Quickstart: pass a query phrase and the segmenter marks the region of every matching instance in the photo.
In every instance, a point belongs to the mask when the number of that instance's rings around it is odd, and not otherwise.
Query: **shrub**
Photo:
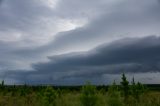
[[[80,98],[80,100],[83,106],[95,106],[97,102],[98,96],[97,98],[96,91],[96,87],[92,85],[89,83],[86,84],[86,85],[82,87],[82,91],[80,92],[82,92]]]
[[[45,106],[56,106],[56,105],[55,101],[57,96],[56,92],[52,87],[48,86],[44,89],[44,90],[39,92],[38,96],[40,101],[41,99],[40,103],[41,101],[44,105]]]
[[[145,92],[145,88],[144,85],[139,82],[136,84],[134,80],[134,79],[133,77],[131,88],[131,93],[132,95],[135,100],[139,101],[140,97],[140,95],[141,95]]]
[[[122,106],[122,104],[120,96],[120,92],[118,91],[118,87],[115,82],[114,80],[114,82],[110,87],[109,85],[108,92],[108,97],[107,102],[109,106]]]

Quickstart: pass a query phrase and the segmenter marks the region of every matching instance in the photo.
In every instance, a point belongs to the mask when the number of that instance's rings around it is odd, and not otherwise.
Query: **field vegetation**
[[[78,86],[68,87],[70,86],[65,87],[47,86],[33,86],[25,85],[21,86],[16,85],[10,86],[5,85],[3,80],[0,86],[0,106],[160,106],[160,92],[158,86],[150,86],[144,85],[139,82],[135,82],[133,77],[132,83],[131,81],[130,84],[125,75],[126,74],[122,74],[121,82],[120,82],[119,86],[114,80],[112,85],[108,86],[95,86],[88,82],[83,86]]]

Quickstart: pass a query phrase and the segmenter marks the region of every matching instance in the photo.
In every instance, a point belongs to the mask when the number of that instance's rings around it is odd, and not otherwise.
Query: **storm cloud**
[[[86,52],[75,52],[61,55],[57,55],[50,57],[48,62],[33,64],[32,66],[34,70],[29,72],[19,73],[18,72],[15,74],[16,78],[22,77],[19,76],[23,76],[21,81],[27,82],[29,83],[34,82],[39,83],[39,81],[43,82],[44,83],[48,82],[57,83],[57,81],[62,81],[60,82],[65,84],[67,80],[68,81],[74,83],[80,84],[85,82],[86,80],[90,80],[94,82],[96,81],[100,83],[102,81],[96,79],[101,79],[106,75],[117,75],[122,73],[126,73],[134,75],[136,73],[156,73],[160,72],[160,37],[152,36],[148,36],[150,37],[138,38],[127,38],[115,41],[109,44],[104,44]],[[14,73],[11,74],[14,75]],[[26,78],[25,80],[23,79]]]
[[[0,0],[0,75],[1,73],[0,79],[6,79],[8,82],[13,81],[12,83],[23,83],[25,82],[37,84],[36,83],[76,84],[80,84],[87,80],[91,80],[96,84],[101,84],[107,76],[108,83],[111,80],[110,75],[117,75],[123,72],[138,75],[147,73],[146,77],[146,81],[142,77],[141,81],[150,82],[147,79],[154,79],[151,73],[159,73],[159,50],[160,30],[159,32],[160,24],[160,4],[159,0],[118,0],[120,1],[114,0],[66,0],[68,1],[60,0],[29,0],[25,1],[19,0]]]

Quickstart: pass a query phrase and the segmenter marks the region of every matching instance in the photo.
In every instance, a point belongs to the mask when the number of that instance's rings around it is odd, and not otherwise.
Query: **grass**
[[[81,92],[79,91],[66,91],[68,92],[63,92],[62,94],[58,96],[54,99],[55,103],[54,105],[52,104],[47,104],[49,105],[43,104],[43,99],[39,98],[38,92],[29,92],[31,93],[24,95],[26,96],[21,96],[20,93],[16,93],[13,97],[11,92],[8,92],[4,95],[1,91],[0,98],[0,106],[83,106],[80,99],[81,95]],[[103,92],[97,91],[96,95],[97,99],[97,102],[95,106],[160,106],[160,92],[156,91],[149,91],[146,93],[140,96],[140,100],[138,101],[136,101],[133,97],[129,96],[128,99],[129,97],[127,104],[123,102],[123,97],[121,96],[118,97],[120,98],[110,97],[108,93],[109,92]],[[118,104],[117,102],[118,100]]]
[[[140,83],[135,83],[133,78],[131,85],[127,80],[124,73],[122,76],[122,80],[121,85],[116,85],[115,80],[113,84],[114,85],[108,86],[110,87],[103,86],[99,86],[97,87],[88,83],[86,85],[77,87],[62,87],[42,86],[26,86],[28,85],[20,86],[5,86],[3,80],[1,85],[0,83],[0,106],[160,106],[160,95],[159,86],[153,86],[153,85],[149,88]]]

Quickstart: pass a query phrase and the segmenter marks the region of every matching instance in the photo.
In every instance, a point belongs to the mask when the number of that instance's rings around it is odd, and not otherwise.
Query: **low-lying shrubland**
[[[81,87],[78,87],[78,89],[64,88],[58,88],[51,86],[26,86],[28,85],[20,86],[5,86],[3,80],[0,86],[0,106],[160,106],[160,92],[158,91],[153,91],[149,89],[145,86],[139,82],[135,83],[134,78],[130,84],[125,75],[126,74],[122,74],[122,79],[119,85],[114,80],[113,84],[108,87],[104,86],[100,88],[91,84],[92,83],[85,83],[87,84]]]

